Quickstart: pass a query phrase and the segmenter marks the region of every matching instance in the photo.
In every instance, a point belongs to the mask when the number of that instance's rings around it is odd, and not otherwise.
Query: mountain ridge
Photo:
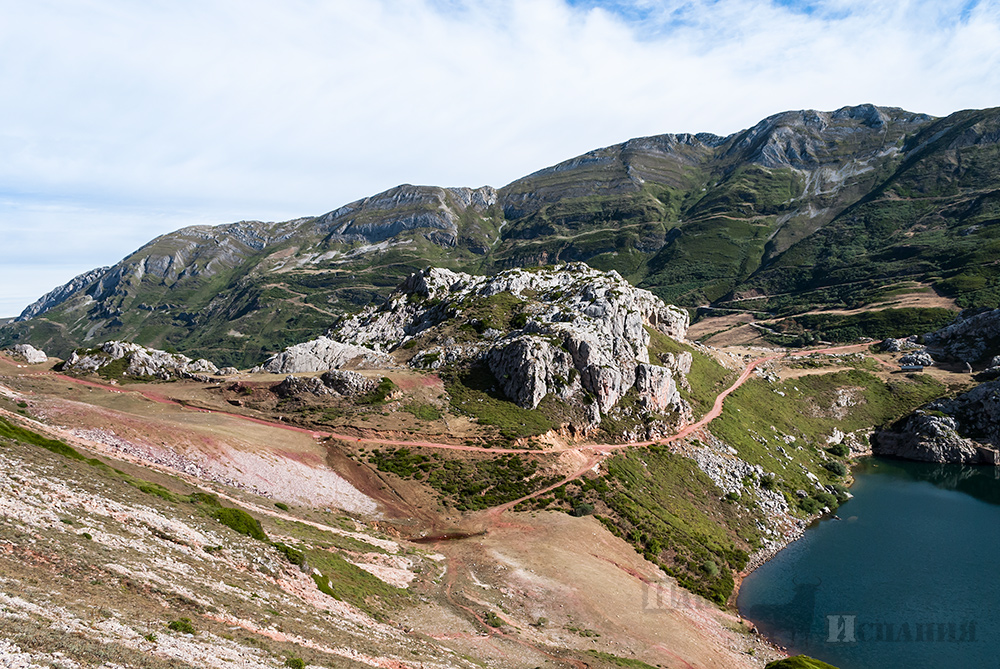
[[[322,334],[341,317],[382,298],[408,275],[432,265],[474,273],[494,273],[502,269],[581,261],[601,270],[615,269],[632,283],[688,308],[709,305],[783,313],[870,303],[902,281],[923,279],[941,292],[967,296],[962,306],[996,306],[1000,273],[982,259],[992,248],[1000,198],[1000,110],[966,110],[941,119],[892,107],[861,105],[828,112],[809,110],[776,113],[748,129],[723,137],[708,133],[659,135],[631,139],[546,167],[498,189],[400,185],[317,216],[270,223],[254,221],[184,228],[153,240],[111,267],[82,274],[28,306],[15,323],[0,329],[0,344],[28,342],[64,356],[76,346],[114,339],[130,339],[235,364],[254,364],[285,346]]]

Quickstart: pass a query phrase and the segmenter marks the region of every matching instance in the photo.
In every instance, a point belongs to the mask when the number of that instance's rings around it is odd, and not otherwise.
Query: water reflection
[[[887,458],[867,458],[860,461],[855,469],[856,474],[875,473],[918,482],[927,482],[942,489],[962,492],[978,500],[1000,506],[1000,467],[981,465],[977,466],[950,464],[921,463]]]

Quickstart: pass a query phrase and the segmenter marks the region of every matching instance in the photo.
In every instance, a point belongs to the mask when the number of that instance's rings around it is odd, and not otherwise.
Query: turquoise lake
[[[867,458],[854,469],[853,498],[836,510],[840,520],[826,518],[809,528],[803,536],[745,579],[738,597],[739,610],[768,636],[794,653],[803,653],[845,669],[1000,668],[1000,579],[996,578],[1000,555],[1000,468],[926,464]]]

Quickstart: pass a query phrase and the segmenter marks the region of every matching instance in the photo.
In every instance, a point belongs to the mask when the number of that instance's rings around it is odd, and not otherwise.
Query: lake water
[[[741,613],[777,643],[844,669],[1000,668],[1000,488],[1000,468],[926,464],[867,458],[855,469],[854,497],[836,511],[841,520],[826,519],[809,528],[803,536],[745,579],[737,599]]]

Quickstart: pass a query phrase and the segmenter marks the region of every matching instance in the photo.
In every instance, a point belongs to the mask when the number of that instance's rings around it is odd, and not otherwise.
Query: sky
[[[114,263],[156,236],[189,225],[250,220],[283,220],[322,213],[401,183],[496,187],[581,153],[636,137],[671,132],[733,133],[790,108],[828,110],[868,102],[941,116],[963,109],[1000,106],[1000,0],[204,0],[0,0],[0,317],[13,316],[44,293],[89,269]]]

